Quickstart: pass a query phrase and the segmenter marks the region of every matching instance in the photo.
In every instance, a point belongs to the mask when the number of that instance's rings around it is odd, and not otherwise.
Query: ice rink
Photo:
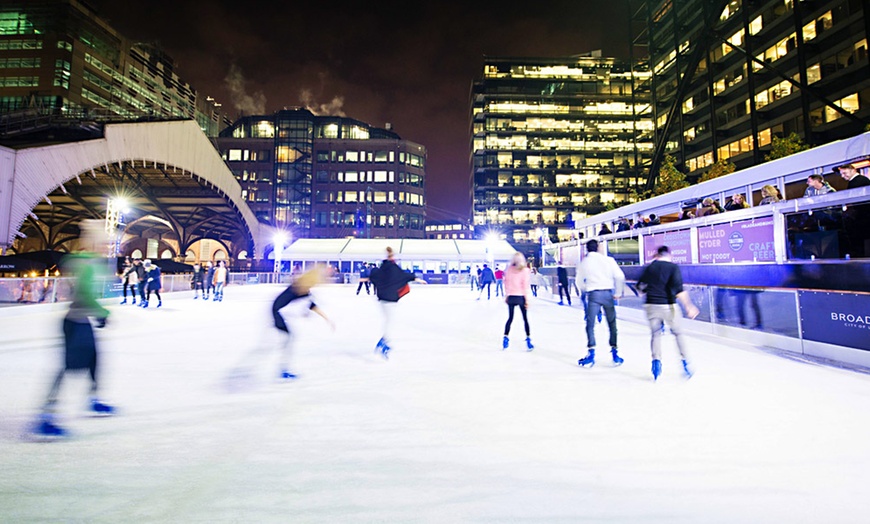
[[[870,516],[870,375],[786,359],[734,341],[693,335],[690,340],[696,376],[685,380],[671,335],[664,345],[664,373],[657,383],[651,378],[647,327],[620,320],[621,367],[613,367],[606,347],[599,345],[599,361],[592,369],[577,367],[586,345],[581,310],[535,299],[529,312],[535,351],[524,351],[521,316],[515,319],[510,349],[500,350],[507,310],[501,299],[477,301],[469,289],[419,285],[400,303],[394,348],[388,362],[373,353],[382,317],[374,296],[355,295],[351,286],[325,286],[316,290],[317,302],[338,324],[334,333],[320,317],[287,312],[299,334],[292,366],[298,380],[279,382],[275,334],[268,309],[281,286],[229,287],[222,303],[195,301],[188,292],[165,296],[162,309],[113,306],[109,325],[98,333],[102,351],[103,398],[119,408],[118,417],[91,419],[84,409],[88,383],[82,375],[68,379],[62,393],[61,422],[74,436],[64,442],[36,443],[25,438],[59,362],[61,312],[38,306],[0,310],[0,522],[453,522],[865,523]],[[606,343],[606,324],[600,324],[597,336]]]

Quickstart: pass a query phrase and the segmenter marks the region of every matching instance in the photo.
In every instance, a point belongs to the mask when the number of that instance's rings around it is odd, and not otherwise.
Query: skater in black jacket
[[[414,280],[426,284],[422,279],[417,279],[414,274],[403,271],[396,263],[394,259],[394,250],[390,247],[386,247],[387,257],[382,263],[380,267],[372,270],[369,278],[376,288],[376,294],[384,314],[383,335],[376,345],[376,351],[386,359],[391,348],[389,344],[392,322],[397,304],[400,298],[409,290],[405,287]]]
[[[194,299],[198,299],[204,292],[204,285],[205,271],[199,263],[194,264],[193,274],[191,278],[191,281],[194,292]]]
[[[334,331],[335,325],[327,316],[314,302],[311,297],[310,292],[313,287],[325,281],[325,267],[316,267],[296,277],[291,285],[276,298],[272,306],[272,311],[275,327],[280,331],[286,334],[286,340],[283,347],[280,365],[281,365],[280,377],[284,379],[293,379],[297,376],[289,371],[289,361],[291,353],[293,338],[291,331],[280,311],[295,301],[302,300],[307,302],[307,309],[321,316],[330,326]]]

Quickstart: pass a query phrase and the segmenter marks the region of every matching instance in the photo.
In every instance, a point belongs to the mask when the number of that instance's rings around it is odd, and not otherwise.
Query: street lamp
[[[105,229],[109,243],[107,252],[107,256],[111,258],[116,258],[120,251],[120,242],[123,229],[125,225],[124,218],[124,213],[129,211],[127,202],[121,198],[113,198],[109,197],[107,204],[107,210],[105,222]]]
[[[280,274],[281,271],[283,250],[287,240],[287,236],[282,232],[277,232],[273,238],[273,248],[274,264],[273,271]]]

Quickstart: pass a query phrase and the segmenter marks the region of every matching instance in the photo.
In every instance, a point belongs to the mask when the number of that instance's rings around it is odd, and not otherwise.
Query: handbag
[[[401,298],[408,294],[410,291],[410,287],[408,283],[405,284],[405,285],[398,289],[398,297]]]

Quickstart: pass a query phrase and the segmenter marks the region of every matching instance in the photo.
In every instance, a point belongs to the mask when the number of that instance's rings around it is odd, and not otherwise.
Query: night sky
[[[425,145],[429,153],[427,193],[429,219],[468,219],[470,215],[469,143],[469,97],[471,82],[480,76],[483,56],[569,56],[601,48],[605,56],[628,57],[628,12],[626,0],[453,1],[374,0],[303,2],[273,2],[226,0],[88,0],[115,29],[128,38],[157,43],[178,62],[178,74],[200,92],[221,102],[233,119],[241,113],[271,113],[285,106],[304,106],[319,114],[348,116],[382,128],[388,121],[403,138]]]

